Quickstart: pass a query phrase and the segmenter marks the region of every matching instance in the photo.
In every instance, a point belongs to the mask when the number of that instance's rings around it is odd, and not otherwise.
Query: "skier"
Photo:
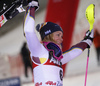
[[[62,28],[58,25],[52,22],[47,22],[40,24],[39,23],[36,27],[36,29],[39,33],[41,37],[42,42],[39,41],[37,35],[36,37],[35,28],[35,12],[38,10],[39,6],[38,0],[33,0],[28,4],[28,8],[27,6],[26,11],[24,23],[24,31],[27,42],[30,52],[30,54],[32,62],[33,69],[34,81],[35,86],[46,86],[50,85],[55,86],[63,86],[63,72],[62,65],[70,61],[81,54],[86,48],[90,48],[91,45],[93,40],[93,29],[91,32],[89,31],[86,32],[86,35],[84,39],[79,43],[78,43],[70,48],[70,49],[64,52],[62,52],[63,33],[63,32]]]

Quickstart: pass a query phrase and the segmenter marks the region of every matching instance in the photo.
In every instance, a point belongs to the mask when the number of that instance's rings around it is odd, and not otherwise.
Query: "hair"
[[[44,36],[46,37],[42,40],[43,42],[54,41],[53,38],[53,34],[48,34],[50,35]]]
[[[53,38],[53,34],[54,33],[50,34],[44,37],[45,38],[41,41],[44,42],[52,42],[56,43],[56,40],[55,42]]]

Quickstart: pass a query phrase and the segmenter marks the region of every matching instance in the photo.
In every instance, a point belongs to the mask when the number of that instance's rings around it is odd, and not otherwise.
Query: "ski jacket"
[[[63,58],[59,61],[55,60],[52,55],[51,57],[50,54],[48,50],[41,44],[35,32],[35,11],[34,7],[29,7],[28,9],[27,7],[25,18],[24,24],[24,28],[25,36],[27,41],[28,47],[31,53],[30,55],[31,55],[32,64],[33,68],[34,82],[35,86],[51,86],[49,85],[54,86],[63,86],[63,72],[62,65],[68,62],[76,57],[80,55],[87,46],[88,45],[84,42],[81,42],[73,46],[68,50],[63,53]]]

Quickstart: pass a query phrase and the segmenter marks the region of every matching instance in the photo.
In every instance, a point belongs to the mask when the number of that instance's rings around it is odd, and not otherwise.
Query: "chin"
[[[59,44],[60,49],[62,50],[62,46],[63,45]]]

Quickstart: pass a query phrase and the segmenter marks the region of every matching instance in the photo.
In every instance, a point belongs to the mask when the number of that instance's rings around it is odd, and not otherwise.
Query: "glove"
[[[89,49],[92,44],[94,36],[94,33],[93,28],[91,32],[89,30],[86,32],[86,36],[84,38],[81,42],[84,42],[88,44],[88,45],[87,49],[88,47]]]
[[[35,10],[36,12],[39,8],[39,4],[38,0],[35,0],[31,2],[27,5],[30,6],[35,7]]]
[[[39,8],[39,4],[38,0],[24,0],[23,2],[23,6],[27,6],[27,5],[31,7],[31,6],[34,7],[35,7],[35,11],[37,11]]]

